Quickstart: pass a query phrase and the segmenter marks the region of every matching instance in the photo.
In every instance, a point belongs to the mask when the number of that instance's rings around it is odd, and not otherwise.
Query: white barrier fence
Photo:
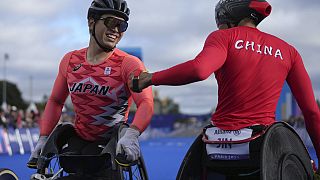
[[[16,129],[10,128],[8,129],[0,128],[0,154],[5,154],[9,155],[31,153],[29,152],[33,151],[35,145],[39,137],[39,129],[37,128],[28,128]]]

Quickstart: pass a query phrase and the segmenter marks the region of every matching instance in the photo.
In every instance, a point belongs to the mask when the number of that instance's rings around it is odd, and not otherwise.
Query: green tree
[[[6,100],[8,105],[13,105],[19,108],[20,109],[25,109],[27,108],[27,104],[26,103],[23,99],[21,95],[21,92],[16,85],[16,84],[6,81]],[[0,101],[2,104],[3,100],[3,85],[4,81],[0,81]]]

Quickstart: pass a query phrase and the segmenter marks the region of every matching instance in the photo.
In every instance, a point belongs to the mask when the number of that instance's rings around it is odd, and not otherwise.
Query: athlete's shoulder
[[[66,72],[68,67],[70,63],[76,63],[84,60],[85,58],[85,56],[87,48],[85,48],[78,50],[74,50],[69,52],[64,55],[60,62],[60,70],[65,73]]]
[[[62,59],[62,62],[65,63],[70,63],[72,61],[84,61],[86,56],[87,48],[82,48],[82,49],[70,51],[71,52],[66,53]]]
[[[294,46],[285,40],[284,40],[281,38],[277,36],[273,35],[269,33],[263,32],[261,30],[261,34],[262,33],[272,41],[274,42],[280,46],[285,47],[288,49],[291,54],[295,54],[298,53],[298,52]]]
[[[205,47],[215,46],[224,47],[228,47],[230,42],[230,38],[232,38],[232,34],[231,36],[228,31],[221,30],[217,30],[212,32],[208,35],[208,36],[205,41]]]
[[[216,30],[210,33],[207,38],[208,39],[224,38],[227,38],[231,33],[231,31],[227,29],[223,30]]]

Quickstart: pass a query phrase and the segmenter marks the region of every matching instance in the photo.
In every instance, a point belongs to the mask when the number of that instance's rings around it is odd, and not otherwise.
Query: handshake
[[[138,93],[142,92],[143,89],[148,87],[148,86],[152,85],[152,80],[151,82],[152,77],[152,73],[148,73],[147,71],[136,70],[135,72],[130,75],[128,82],[127,82],[130,89],[134,92]]]

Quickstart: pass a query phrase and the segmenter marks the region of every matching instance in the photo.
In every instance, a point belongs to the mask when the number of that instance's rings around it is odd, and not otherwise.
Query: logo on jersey
[[[106,75],[110,75],[111,73],[111,67],[106,67],[104,71],[105,76]]]
[[[117,86],[116,87],[101,85],[91,77],[88,77],[78,82],[75,82],[69,83],[69,92],[72,93],[73,93],[94,94],[102,96],[106,96],[111,99],[117,102],[119,90],[120,91],[122,92],[124,89],[124,84],[120,84]]]
[[[73,69],[74,72],[78,70],[79,70],[82,65],[83,64],[78,64],[80,65],[75,66]]]
[[[272,56],[279,59],[283,60],[283,58],[282,53],[280,49],[273,48],[272,46],[263,45],[255,43],[256,42],[251,41],[237,40],[235,44],[235,48],[241,50],[239,49],[244,49],[248,51],[250,51],[249,50],[257,53],[261,55],[267,55]]]
[[[70,89],[69,88],[70,92],[77,93],[75,92],[84,93],[88,93],[93,94],[104,95],[104,96],[108,95],[108,92],[110,88],[109,86],[104,86],[89,84],[81,83],[81,82],[79,83],[74,83]]]

